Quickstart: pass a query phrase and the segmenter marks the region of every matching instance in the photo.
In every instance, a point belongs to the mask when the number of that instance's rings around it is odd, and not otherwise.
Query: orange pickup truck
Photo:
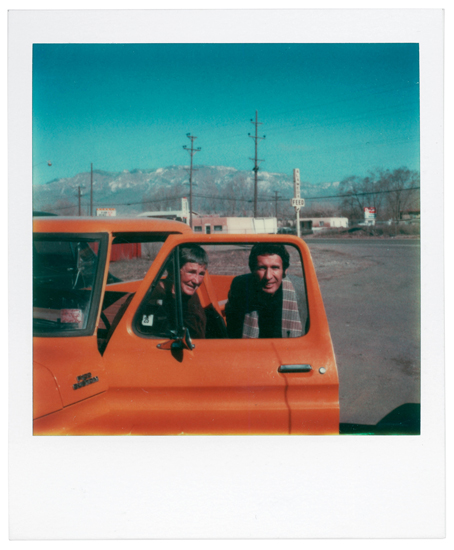
[[[307,245],[293,235],[262,235],[196,234],[185,224],[168,220],[142,219],[40,217],[34,219],[33,272],[33,430],[35,435],[307,434],[339,434],[339,380],[328,324],[312,260]],[[299,331],[262,336],[259,332],[236,336],[229,312],[232,308],[232,281],[249,282],[254,266],[250,266],[251,249],[258,243],[279,245],[286,250],[289,265],[284,267],[283,283],[282,311],[288,301],[297,311]],[[186,275],[181,264],[181,250],[195,245],[202,248],[208,260],[193,290],[198,309],[203,318],[203,333],[191,333],[187,325],[187,304],[179,291]],[[247,311],[248,293],[239,305]],[[166,304],[167,289],[173,301]],[[284,293],[291,287],[293,299]]]

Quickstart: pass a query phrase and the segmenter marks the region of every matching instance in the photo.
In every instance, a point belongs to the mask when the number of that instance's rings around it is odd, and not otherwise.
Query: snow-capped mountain
[[[189,166],[171,166],[152,170],[135,169],[131,171],[113,172],[94,170],[93,177],[93,207],[115,207],[118,215],[135,215],[145,210],[160,210],[169,208],[171,199],[178,201],[180,197],[189,193]],[[254,171],[242,171],[231,167],[217,166],[195,166],[193,173],[193,209],[205,213],[220,212],[229,208],[228,204],[235,200],[241,202],[249,208],[253,195]],[[80,187],[82,214],[87,214],[90,197],[90,172],[83,172],[71,178],[54,179],[46,184],[33,186],[33,210],[50,211],[60,214],[77,214]],[[268,204],[274,204],[275,191],[281,199],[293,197],[293,182],[292,175],[260,171],[258,189],[260,204],[263,208]],[[301,182],[301,197],[319,197],[337,194],[338,182],[318,184]]]

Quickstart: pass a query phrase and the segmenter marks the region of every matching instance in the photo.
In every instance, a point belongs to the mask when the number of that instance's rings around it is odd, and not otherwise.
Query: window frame
[[[219,235],[222,241],[217,240],[214,242],[210,239],[193,241],[191,238],[184,242],[176,243],[164,260],[162,264],[146,292],[141,299],[133,316],[131,322],[131,327],[135,335],[143,339],[160,340],[168,338],[172,338],[184,328],[182,301],[181,293],[176,292],[176,325],[175,330],[169,331],[169,335],[164,336],[160,335],[145,334],[139,329],[140,325],[140,319],[143,312],[143,306],[150,298],[162,276],[163,272],[167,269],[167,264],[173,256],[174,274],[174,279],[176,288],[180,288],[179,248],[190,243],[197,244],[200,246],[219,246],[233,244],[237,244],[240,246],[248,245],[252,246],[257,243],[265,241],[262,239],[249,239],[246,241],[234,241],[226,238],[224,242],[225,235]],[[292,247],[298,254],[300,263],[303,281],[302,281],[306,303],[307,324],[304,328],[305,332],[300,336],[290,339],[295,340],[306,337],[309,333],[311,325],[311,315],[310,310],[309,297],[304,259],[299,246],[295,242],[287,241],[267,241],[268,242],[282,244],[288,247]],[[201,340],[224,341],[228,340],[237,341],[245,340],[242,338],[211,338],[209,339],[193,339],[196,341]],[[279,338],[268,338],[265,340],[282,340]],[[200,236],[206,238],[205,233]],[[208,265],[208,274],[210,274],[210,269]],[[211,276],[216,276],[216,273],[212,273]]]

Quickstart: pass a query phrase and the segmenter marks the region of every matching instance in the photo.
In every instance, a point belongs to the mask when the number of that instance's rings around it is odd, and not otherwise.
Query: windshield
[[[50,236],[39,235],[35,238],[33,246],[33,319],[34,333],[56,335],[74,330],[77,334],[86,333],[89,326],[89,322],[93,320],[90,314],[93,308],[99,266],[99,254],[102,238],[88,238],[70,235]]]

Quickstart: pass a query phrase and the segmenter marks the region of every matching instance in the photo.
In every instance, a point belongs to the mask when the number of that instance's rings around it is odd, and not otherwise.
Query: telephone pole
[[[257,208],[258,186],[258,171],[259,169],[258,162],[263,162],[265,159],[257,159],[258,140],[267,138],[265,136],[259,137],[257,131],[258,133],[258,125],[263,123],[258,122],[258,111],[256,111],[256,115],[255,120],[251,119],[251,123],[255,125],[255,136],[251,136],[249,132],[248,136],[255,140],[255,157],[249,159],[254,161],[254,169],[253,167],[254,175],[254,218],[257,218]]]
[[[281,198],[279,197],[278,196],[278,191],[275,190],[275,214],[276,220],[278,217],[278,198]]]
[[[191,140],[191,147],[183,146],[183,148],[189,152],[190,156],[189,182],[190,189],[189,196],[189,218],[190,222],[189,224],[192,230],[192,172],[197,170],[193,168],[193,157],[195,153],[200,151],[202,149],[199,147],[194,149],[194,140],[198,138],[189,134],[191,133],[186,133],[187,137]]]
[[[81,186],[78,186],[78,215],[80,218],[81,214],[81,197],[83,196],[81,192]]]

